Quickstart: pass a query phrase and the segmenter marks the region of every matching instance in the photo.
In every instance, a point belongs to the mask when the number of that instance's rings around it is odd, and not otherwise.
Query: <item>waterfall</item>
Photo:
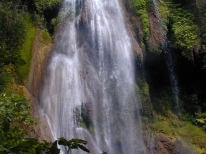
[[[89,143],[88,148],[95,154],[100,154],[102,150],[110,154],[141,154],[145,153],[145,149],[142,132],[141,122],[139,113],[141,109],[138,97],[135,91],[134,75],[133,50],[130,38],[126,29],[123,16],[123,11],[120,6],[118,0],[65,0],[61,11],[62,19],[61,27],[56,36],[56,45],[51,57],[49,65],[46,72],[44,84],[40,96],[40,103],[39,107],[40,115],[46,118],[54,139],[64,137],[68,139],[77,138],[86,139]]]
[[[163,39],[163,42],[161,42],[163,45],[163,51],[165,55],[166,64],[169,72],[170,77],[170,81],[172,89],[172,91],[174,98],[175,107],[175,111],[177,115],[180,115],[179,98],[179,93],[178,80],[175,71],[174,66],[174,62],[170,48],[170,42],[167,38],[166,32],[165,31],[163,27],[167,27],[165,26],[165,22],[161,19],[160,12],[158,8],[158,4],[156,0],[153,0],[154,7],[156,16],[158,18],[158,22],[160,30],[160,34]]]

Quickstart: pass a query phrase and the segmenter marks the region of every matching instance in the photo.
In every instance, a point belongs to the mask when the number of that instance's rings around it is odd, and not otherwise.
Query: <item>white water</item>
[[[45,78],[45,82],[41,93],[39,110],[41,115],[47,117],[47,121],[51,129],[54,140],[62,136],[68,139],[75,138],[86,139],[89,143],[88,148],[95,154],[100,154],[102,150],[110,154],[141,154],[146,153],[142,133],[141,122],[139,114],[140,110],[139,103],[134,86],[134,76],[133,51],[131,41],[126,29],[120,5],[118,0],[65,0],[62,9],[62,28],[55,38],[57,38],[56,47],[47,70],[47,74]],[[86,116],[90,124],[88,130],[82,127],[83,122],[78,119],[85,119],[77,116],[77,110],[80,116],[84,109],[83,106],[87,106]],[[81,154],[81,151],[76,152]]]

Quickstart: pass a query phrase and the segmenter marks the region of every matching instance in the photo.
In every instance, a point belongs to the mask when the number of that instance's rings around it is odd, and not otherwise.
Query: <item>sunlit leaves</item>
[[[199,112],[195,114],[195,118],[193,118],[193,123],[199,126],[205,131],[206,131],[206,112]]]
[[[133,0],[132,2],[132,6],[134,10],[140,17],[142,24],[144,35],[145,39],[147,40],[149,36],[149,18],[147,13],[146,2],[145,0]]]
[[[173,14],[170,16],[172,20],[171,21],[173,22],[172,26],[172,30],[176,45],[177,45],[185,49],[190,50],[196,46],[199,42],[198,32],[198,28],[193,21],[194,17],[193,15],[189,13],[184,11],[180,13],[179,11],[175,14]],[[184,13],[186,15],[181,15]]]
[[[176,48],[181,50],[182,51],[181,54],[185,57],[190,60],[194,59],[193,58],[192,50],[194,50],[200,43],[201,42],[199,32],[200,34],[200,30],[195,22],[195,18],[193,13],[183,8],[179,5],[178,4],[174,4],[171,0],[165,0],[164,2],[165,6],[163,7],[167,8],[167,13],[163,16],[166,18],[168,29],[169,38],[172,42],[173,48]]]
[[[1,137],[0,144],[1,145],[12,145],[18,140],[26,136],[27,135],[27,131],[30,131],[32,126],[35,122],[35,119],[30,116],[30,105],[29,103],[24,97],[17,94],[12,94],[14,93],[8,94],[3,93],[3,94],[0,95],[0,131],[1,129],[3,133],[0,133],[0,139]]]

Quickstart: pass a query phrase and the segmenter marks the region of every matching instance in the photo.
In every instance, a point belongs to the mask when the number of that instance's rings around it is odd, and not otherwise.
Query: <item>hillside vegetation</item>
[[[0,3],[0,71],[0,139],[1,137],[0,146],[0,153],[29,153],[48,152],[51,146],[50,143],[43,142],[39,143],[36,139],[29,139],[28,136],[34,133],[33,127],[38,120],[31,116],[32,104],[25,97],[24,89],[20,88],[19,86],[28,76],[30,70],[32,55],[32,50],[34,38],[39,28],[51,39],[54,31],[55,25],[50,22],[56,19],[61,1],[57,0],[50,1],[46,0],[37,1],[25,0],[1,0]],[[53,12],[50,17],[47,15],[48,11]]]
[[[145,40],[141,40],[144,44],[145,48],[144,59],[144,68],[138,67],[140,73],[137,82],[142,100],[144,113],[143,118],[150,121],[150,129],[157,133],[163,132],[171,138],[175,138],[179,136],[185,139],[189,139],[194,146],[199,148],[198,153],[205,153],[205,143],[204,139],[206,128],[206,72],[205,65],[206,47],[205,49],[206,41],[205,35],[206,29],[205,25],[206,19],[206,2],[202,0],[183,0],[179,1],[175,0],[162,0],[156,1],[157,6],[154,5],[152,0],[130,0],[131,11],[137,15],[142,23],[139,29],[143,31],[144,33]],[[151,45],[149,41],[154,36],[167,42],[170,42],[166,45],[157,39],[152,44],[159,44],[156,48],[151,49]],[[177,89],[171,84],[171,68],[176,78]],[[177,109],[177,101],[174,96],[174,90],[179,90],[178,91],[178,96],[179,112]],[[169,52],[173,62],[168,66],[168,59],[166,59],[167,53],[165,52]],[[154,25],[157,25],[163,27],[161,29],[157,29]],[[150,26],[144,26],[148,21]],[[145,122],[146,128],[148,123]],[[134,3],[136,7],[132,7]]]

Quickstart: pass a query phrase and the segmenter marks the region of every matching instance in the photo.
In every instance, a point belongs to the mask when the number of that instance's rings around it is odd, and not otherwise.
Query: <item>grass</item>
[[[200,128],[192,124],[191,122],[187,121],[180,121],[175,115],[170,112],[169,113],[167,117],[165,116],[158,115],[156,116],[158,121],[152,124],[151,124],[150,128],[155,132],[158,133],[162,133],[166,134],[169,138],[174,139],[174,137],[176,138],[180,138],[179,137],[183,140],[186,140],[190,142],[195,148],[198,153],[205,154],[206,154],[206,133]]]
[[[40,40],[41,46],[48,45],[46,44],[52,43],[52,39],[48,32],[44,31],[42,31],[41,38]]]
[[[184,122],[184,123],[183,127],[179,128],[178,131],[178,132],[182,137],[190,139],[191,143],[196,145],[200,147],[198,148],[205,149],[206,149],[206,133],[200,128],[198,128],[198,127],[194,125],[189,122]]]
[[[20,52],[21,56],[21,57],[26,63],[26,64],[22,66],[18,66],[17,72],[19,77],[21,81],[23,81],[27,78],[29,71],[31,63],[32,55],[32,51],[33,41],[36,34],[36,30],[37,31],[35,27],[33,27],[32,22],[30,18],[31,17],[27,17],[27,24],[26,37],[24,43]]]

